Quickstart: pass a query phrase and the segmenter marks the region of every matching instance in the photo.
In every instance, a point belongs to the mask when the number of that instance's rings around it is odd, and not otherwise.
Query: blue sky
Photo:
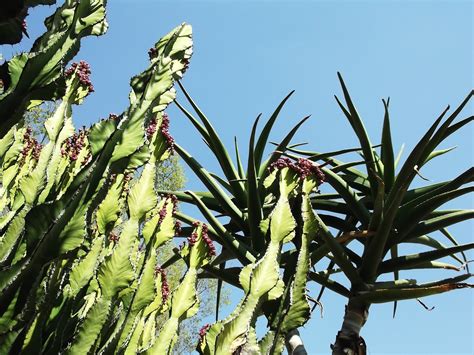
[[[310,113],[312,117],[294,141],[306,141],[312,150],[324,151],[354,146],[357,142],[332,95],[341,94],[336,75],[339,70],[345,79],[373,141],[377,141],[381,130],[383,113],[382,98],[391,97],[392,130],[397,148],[404,142],[409,150],[447,104],[456,106],[473,87],[473,3],[469,1],[209,1],[131,1],[115,0],[108,3],[109,32],[103,37],[85,39],[78,59],[88,60],[92,67],[92,78],[96,91],[75,113],[76,125],[89,124],[111,112],[121,112],[127,104],[129,78],[146,66],[148,49],[163,35],[182,22],[193,24],[195,48],[190,68],[183,82],[230,147],[234,136],[238,137],[243,152],[254,119],[261,111],[268,116],[284,96],[292,89],[296,92],[282,113],[273,137],[276,141],[301,118]],[[362,334],[369,347],[369,354],[474,354],[473,331],[473,292],[462,290],[424,299],[435,310],[428,312],[415,301],[405,301],[399,305],[397,318],[393,321],[391,305],[374,305]],[[344,300],[328,293],[324,298],[324,319],[316,312],[301,333],[310,354],[327,354],[342,321]],[[422,174],[435,181],[450,179],[473,164],[473,125],[451,138],[442,147],[459,146],[455,151],[430,163]],[[170,108],[171,131],[177,140],[206,166],[216,166],[193,128],[175,109]],[[34,10],[28,21],[31,38],[35,38],[43,29],[41,19],[54,9],[43,7]],[[452,229],[460,242],[473,242],[473,222]],[[30,46],[31,40],[21,45],[2,48],[5,57]],[[456,207],[473,208],[474,201],[472,197],[457,200]],[[200,185],[189,171],[187,188],[199,189]],[[236,291],[232,291],[232,299],[240,297]],[[472,104],[464,115],[472,114]],[[310,287],[314,297],[318,288]],[[432,272],[433,279],[440,275]]]

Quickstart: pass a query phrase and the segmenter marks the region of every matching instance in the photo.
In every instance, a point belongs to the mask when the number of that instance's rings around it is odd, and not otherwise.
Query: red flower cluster
[[[189,67],[190,62],[189,59],[185,58],[183,61],[184,64],[183,73],[186,72]]]
[[[156,132],[157,126],[157,124],[156,117],[152,117],[146,130],[146,135],[148,140],[150,140],[155,132]]]
[[[158,225],[162,225],[161,224],[166,216],[166,211],[167,213],[166,208],[167,204],[165,203],[159,212],[159,216]]]
[[[161,131],[162,135],[163,135],[167,142],[172,152],[173,150],[174,152],[174,138],[170,135],[169,130],[169,116],[165,113],[164,112],[162,118]]]
[[[41,152],[42,146],[35,138],[31,136],[32,132],[32,131],[31,127],[27,127],[23,137],[24,139],[24,146],[21,152],[22,157],[21,158],[21,162],[24,162],[24,160],[30,151],[32,152],[32,157],[36,160],[38,160]]]
[[[119,241],[119,237],[116,233],[112,232],[110,232],[109,237],[109,241],[116,243]]]
[[[216,255],[216,251],[212,241],[209,236],[208,233],[208,229],[206,224],[203,224],[202,229],[202,237],[203,239],[207,245],[209,250],[209,254],[210,256],[214,256]]]
[[[197,232],[193,231],[189,237],[187,239],[190,246],[192,246],[197,242],[197,238],[198,238]],[[196,221],[192,223],[194,227],[198,227],[200,223]]]
[[[181,223],[178,219],[177,221],[176,219],[174,228],[175,230],[175,235],[179,235],[181,232]]]
[[[81,167],[83,167],[89,163],[91,159],[92,155],[90,151],[89,151],[84,159],[81,163]]]
[[[61,147],[61,153],[63,157],[68,156],[72,161],[76,161],[80,152],[84,146],[84,142],[86,135],[86,131],[84,127],[77,133],[75,133],[65,141],[65,147]]]
[[[89,92],[94,92],[94,88],[90,80],[90,75],[91,73],[90,66],[87,62],[83,61],[78,62],[80,63],[73,62],[75,63],[72,63],[71,67],[65,71],[65,77],[69,77],[75,73],[78,78],[80,83],[88,88]]]
[[[211,326],[210,324],[205,324],[199,331],[199,343],[202,343],[207,332]]]
[[[162,301],[164,304],[167,300],[170,294],[170,290],[166,275],[165,270],[158,266],[155,269],[155,276],[161,275],[161,287],[162,297]]]
[[[173,205],[172,214],[173,215],[176,213],[177,209],[177,197],[174,195],[170,194],[166,196],[166,200],[170,200],[169,203],[170,201]],[[163,205],[163,206],[159,212],[159,218],[158,225],[160,225],[166,216],[167,205],[168,201]]]
[[[158,52],[158,51],[155,47],[151,47],[148,52],[149,58],[151,60],[157,56]]]
[[[318,165],[314,163],[307,159],[301,158],[295,163],[290,159],[285,157],[279,159],[271,164],[269,168],[270,171],[282,169],[286,167],[294,171],[303,179],[311,175],[315,175],[319,185],[325,181],[325,176]]]
[[[171,201],[173,204],[173,212],[172,210],[173,215],[177,212],[178,202],[178,197],[177,199],[176,195],[170,194],[166,197],[172,200]]]
[[[210,238],[208,234],[208,229],[207,225],[203,222],[202,227],[201,235],[208,248],[209,254],[209,256],[214,256],[216,255],[216,251],[212,241]],[[196,232],[193,232],[188,238],[188,242],[190,246],[193,246],[196,242],[198,237]],[[196,221],[192,223],[195,228],[199,227],[200,223],[199,221]]]

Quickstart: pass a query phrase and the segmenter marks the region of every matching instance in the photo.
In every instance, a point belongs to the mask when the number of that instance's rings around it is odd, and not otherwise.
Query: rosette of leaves
[[[447,138],[473,121],[472,116],[456,121],[472,97],[472,90],[463,102],[449,115],[449,107],[439,116],[410,153],[403,164],[399,163],[401,154],[395,157],[390,129],[389,100],[383,102],[385,110],[380,150],[373,146],[341,76],[339,75],[346,106],[336,97],[337,102],[351,125],[360,143],[359,151],[363,161],[345,162],[335,159],[335,155],[349,152],[354,150],[343,150],[329,154],[289,149],[308,156],[312,161],[321,161],[328,165],[322,169],[328,183],[337,193],[332,201],[313,200],[313,208],[326,209],[348,222],[345,228],[338,228],[337,238],[331,233],[330,226],[322,220],[318,221],[321,237],[331,258],[328,270],[318,273],[310,272],[311,278],[348,298],[343,324],[332,348],[334,354],[366,354],[366,345],[359,332],[367,319],[370,305],[374,303],[394,302],[394,316],[397,301],[419,298],[453,290],[472,287],[464,281],[471,277],[464,252],[474,248],[474,243],[459,244],[446,228],[450,226],[473,218],[474,212],[466,209],[442,210],[441,206],[458,198],[472,193],[473,168],[469,168],[461,174],[448,181],[412,188],[415,177],[420,176],[420,170],[434,158],[449,152],[453,148],[437,150],[438,146]],[[400,279],[400,273],[408,274],[411,269],[443,269],[467,272],[460,275],[421,284],[414,279]],[[413,248],[421,245],[432,250],[399,256],[398,249],[403,244],[411,244]],[[342,272],[347,278],[351,286],[347,289],[330,277],[335,272]],[[379,281],[379,277],[393,272],[394,281]],[[458,265],[438,260],[450,256]],[[320,251],[314,250],[311,257],[314,261],[319,259]],[[451,245],[447,245],[439,239],[440,235]],[[362,251],[358,246],[352,247],[356,243],[362,245]],[[358,169],[362,165],[366,169]]]
[[[322,161],[327,167],[322,169],[334,192],[314,195],[310,197],[312,207],[315,213],[316,236],[309,245],[311,267],[325,257],[330,257],[329,267],[321,272],[309,271],[309,278],[346,297],[351,297],[354,291],[333,280],[330,275],[335,272],[343,272],[356,287],[363,286],[363,292],[370,290],[385,290],[388,294],[401,291],[404,296],[398,295],[399,299],[411,298],[468,286],[462,282],[469,274],[424,285],[396,280],[393,285],[372,281],[372,285],[361,282],[358,269],[362,258],[347,245],[354,240],[364,243],[375,234],[374,227],[368,228],[370,223],[379,223],[385,205],[381,206],[381,184],[374,190],[372,182],[387,179],[384,186],[391,186],[398,179],[407,183],[397,187],[404,196],[398,206],[411,202],[411,206],[422,203],[420,196],[431,198],[437,194],[423,195],[428,191],[434,191],[442,186],[446,189],[437,192],[451,192],[432,205],[423,217],[418,220],[418,228],[427,225],[440,231],[456,246],[448,247],[427,235],[412,235],[403,241],[428,245],[435,249],[432,253],[401,257],[393,256],[400,264],[398,270],[424,267],[460,269],[435,260],[448,255],[461,263],[461,269],[466,261],[463,252],[472,248],[471,243],[460,247],[444,227],[473,217],[471,211],[435,211],[445,202],[457,196],[470,192],[471,188],[457,189],[472,180],[472,168],[450,183],[436,184],[426,189],[410,189],[409,185],[420,167],[429,160],[448,151],[435,149],[445,138],[472,121],[472,116],[452,124],[470,98],[472,93],[439,129],[432,128],[422,140],[401,171],[405,177],[395,177],[397,159],[393,157],[388,111],[388,106],[383,133],[383,152],[379,159],[375,148],[365,136],[362,122],[358,117],[351,119],[355,112],[347,90],[343,86],[349,109],[343,109],[360,138],[362,147],[324,153],[304,152],[288,145],[299,125],[294,128],[277,147],[268,161],[262,163],[263,150],[273,124],[287,98],[280,105],[265,126],[260,136],[256,137],[257,122],[252,131],[249,149],[248,167],[245,172],[236,146],[236,164],[234,164],[208,119],[190,97],[188,93],[182,88],[198,118],[177,102],[179,108],[198,130],[219,163],[224,177],[207,171],[188,153],[178,145],[176,149],[209,190],[192,194],[177,193],[179,200],[196,204],[214,229],[214,237],[223,247],[222,253],[206,270],[202,277],[215,277],[242,288],[234,275],[243,269],[239,267],[226,268],[225,261],[236,258],[245,266],[263,254],[260,243],[266,240],[261,237],[260,223],[275,205],[275,198],[264,189],[263,182],[268,175],[268,167],[284,154],[285,149],[308,155],[313,161]],[[261,350],[275,351],[275,331],[284,311],[283,304],[287,305],[290,288],[286,288],[278,306],[269,302],[263,305],[271,330],[261,342]],[[284,285],[290,285],[298,252],[297,248],[282,252],[281,263],[287,277]],[[364,161],[343,163],[333,157],[355,151],[363,155]],[[355,167],[367,164],[372,179]],[[220,223],[215,214],[228,217],[229,223]],[[178,218],[189,222],[193,219],[180,213]],[[354,347],[363,343],[355,336]],[[286,329],[287,336],[295,334],[295,330]],[[384,187],[384,196],[388,197],[388,189]],[[390,245],[389,249],[396,255],[396,250]],[[407,172],[411,170],[410,178],[406,178]],[[355,324],[350,318],[346,324]],[[392,213],[399,210],[392,206]],[[372,172],[376,172],[377,178],[373,178]],[[336,263],[340,269],[333,270]],[[381,168],[384,163],[390,168]]]
[[[237,145],[235,143],[235,164],[209,120],[192,99],[181,84],[180,85],[186,97],[199,119],[178,102],[175,103],[198,131],[217,160],[222,170],[222,176],[208,171],[201,165],[180,145],[176,145],[176,150],[209,191],[188,193],[174,192],[180,201],[195,204],[208,221],[210,234],[218,244],[222,246],[222,252],[211,264],[204,267],[205,271],[200,277],[213,277],[218,279],[218,289],[217,296],[219,300],[220,289],[224,281],[238,287],[243,288],[236,276],[247,265],[257,262],[265,253],[270,239],[261,228],[262,221],[266,220],[277,203],[279,194],[278,188],[274,191],[263,183],[270,174],[298,129],[309,117],[304,118],[291,129],[268,159],[264,160],[264,151],[274,124],[291,93],[283,100],[265,124],[259,135],[257,131],[260,115],[256,120],[250,137],[247,169],[244,168]],[[296,246],[300,245],[301,235],[294,239],[295,247],[283,254],[280,267],[285,268],[285,297],[290,297],[290,287],[296,271],[296,261],[299,255]],[[280,318],[290,305],[287,298],[278,298],[277,302],[266,300],[265,304],[273,303],[271,307],[264,306],[263,309],[268,309],[266,316],[275,327],[281,322]],[[294,164],[284,159],[283,164],[290,165],[301,174],[305,160]],[[293,326],[298,327],[305,323],[309,317],[309,312],[302,315]],[[343,222],[334,217],[328,219],[324,216],[325,221],[332,226],[336,226]],[[194,219],[180,212],[176,216],[186,223],[191,223]],[[226,268],[227,261],[236,259],[242,265]],[[278,333],[283,337],[295,329],[284,328],[284,332]],[[280,308],[276,303],[285,302],[275,318],[271,316]],[[319,170],[316,175],[321,183],[323,177]],[[228,219],[225,224],[217,216],[223,216]],[[317,168],[310,163],[305,169]]]
[[[71,104],[80,102],[91,89],[90,83],[78,71],[88,69],[81,63],[66,73],[66,91],[61,104],[45,125],[49,140],[28,172],[20,177],[18,183],[21,203],[7,206],[2,233],[0,249],[3,256],[0,283],[0,322],[1,352],[17,353],[46,352],[86,353],[92,351],[112,352],[127,349],[138,325],[146,312],[148,316],[162,307],[163,273],[155,276],[157,248],[175,235],[175,199],[168,197],[160,199],[154,189],[155,164],[166,156],[170,149],[164,110],[174,98],[173,80],[181,78],[192,53],[191,27],[183,23],[155,44],[155,54],[146,70],[131,80],[130,106],[122,115],[103,120],[82,133],[75,134],[71,118]],[[23,156],[19,150],[15,161],[13,149],[19,128],[15,128],[3,138],[9,142],[9,148],[2,152],[3,166],[7,168],[19,163]],[[80,16],[80,10],[76,8],[69,13],[71,17]]]

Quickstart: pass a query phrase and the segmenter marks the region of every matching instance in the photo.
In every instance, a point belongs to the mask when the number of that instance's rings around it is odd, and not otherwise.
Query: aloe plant
[[[238,281],[234,276],[237,270],[241,275],[263,261],[268,243],[262,224],[271,214],[278,194],[270,192],[263,183],[269,176],[268,168],[284,155],[297,159],[296,152],[327,166],[321,169],[334,193],[311,195],[310,200],[314,215],[313,231],[315,235],[301,245],[301,237],[296,238],[295,247],[284,252],[277,259],[284,276],[286,288],[276,300],[262,302],[261,307],[269,322],[269,333],[260,342],[259,352],[281,351],[282,335],[286,335],[288,340],[293,334],[301,346],[296,330],[310,317],[304,289],[306,277],[300,276],[298,299],[287,300],[296,290],[289,285],[297,285],[295,275],[306,275],[310,279],[337,293],[349,298],[346,321],[334,348],[334,352],[350,350],[356,352],[366,347],[359,335],[360,329],[346,329],[348,325],[363,324],[370,304],[374,302],[386,302],[412,298],[471,286],[462,282],[470,277],[469,273],[457,277],[423,285],[412,281],[398,280],[399,271],[414,268],[446,268],[460,271],[465,265],[464,251],[472,249],[473,244],[459,245],[445,229],[448,225],[472,218],[472,211],[463,210],[442,212],[435,210],[444,203],[458,196],[471,192],[472,188],[457,189],[472,180],[472,169],[450,182],[410,190],[409,185],[420,168],[429,160],[448,151],[435,149],[445,138],[472,121],[472,116],[452,124],[470,98],[472,93],[437,131],[432,128],[408,159],[400,173],[396,175],[396,160],[393,152],[387,103],[382,137],[381,154],[370,142],[340,76],[349,109],[342,108],[360,138],[361,147],[323,153],[302,151],[288,144],[301,123],[292,129],[266,162],[262,162],[263,151],[273,124],[288,97],[284,99],[263,129],[261,135],[255,138],[259,115],[253,127],[249,145],[248,167],[245,172],[236,144],[236,164],[231,158],[209,120],[181,85],[184,93],[199,120],[179,102],[175,103],[199,132],[219,163],[224,177],[208,171],[178,144],[176,149],[208,189],[208,192],[176,193],[181,201],[195,204],[209,221],[215,239],[223,246],[223,252],[205,271],[202,277],[214,277],[243,289],[246,296],[228,319],[208,327],[200,348],[202,353],[218,353],[222,348],[224,324],[232,324],[235,329],[236,316],[242,314],[250,293],[245,287],[241,276]],[[357,254],[348,247],[354,239],[366,245],[376,238],[382,225],[386,233],[405,233],[402,239],[384,241],[383,256],[390,250],[393,260],[383,261],[380,255],[374,274],[367,279],[361,272],[366,256]],[[246,320],[246,334],[233,337],[226,333],[226,351],[247,347],[256,352],[256,340],[251,327],[257,316],[252,313]],[[432,247],[436,251],[407,256],[398,256],[397,245],[406,242],[423,244]],[[284,313],[300,302],[301,306],[300,320],[287,327],[282,325]],[[361,152],[364,161],[344,163],[334,158],[349,152]],[[426,234],[440,229],[455,246],[448,247]],[[331,279],[330,274],[340,271],[344,273],[352,285],[350,289]],[[308,269],[327,256],[330,260],[328,269],[317,272]],[[393,283],[377,282],[377,276],[392,271],[397,279]],[[435,260],[449,255],[462,264],[458,267]],[[399,191],[391,194],[391,213],[397,214],[391,222],[385,211],[390,191]],[[355,334],[349,347],[340,345],[346,333]],[[243,267],[226,267],[226,261],[238,259]],[[220,223],[215,213],[230,218],[226,224]],[[193,219],[180,213],[177,217],[186,222]],[[357,165],[366,165],[367,173],[356,169]],[[295,262],[309,257],[309,264]],[[280,160],[281,164],[296,164],[286,160]],[[355,315],[352,308],[363,306]],[[309,256],[305,256],[303,245],[307,246]]]
[[[321,236],[331,257],[329,271],[309,274],[313,279],[348,297],[343,324],[332,347],[334,354],[366,354],[366,344],[359,332],[367,320],[370,305],[374,303],[394,302],[394,316],[397,301],[412,299],[473,286],[464,282],[471,277],[464,252],[474,248],[473,243],[459,245],[451,234],[447,231],[447,227],[473,218],[473,210],[438,210],[442,205],[459,197],[472,193],[473,188],[467,185],[473,181],[474,172],[471,168],[449,181],[410,189],[413,180],[428,161],[449,151],[449,149],[435,150],[446,138],[473,121],[472,115],[455,122],[473,95],[472,90],[463,102],[445,119],[449,107],[440,115],[411,152],[401,168],[397,168],[400,157],[395,157],[390,127],[389,100],[383,101],[385,110],[380,150],[373,146],[352,101],[341,75],[339,75],[346,106],[336,97],[337,102],[351,125],[360,142],[361,162],[342,162],[327,154],[290,149],[295,152],[309,156],[310,160],[323,162],[329,166],[322,168],[328,183],[337,193],[340,200],[334,199],[331,204],[317,199],[312,200],[315,209],[328,209],[339,214],[353,226],[349,230],[339,229],[343,236],[335,239],[331,233],[328,225],[320,220]],[[415,269],[445,269],[459,271],[466,269],[467,273],[427,283],[420,283],[412,279],[399,279],[400,273]],[[398,248],[403,243],[427,246],[433,250],[407,255],[399,255]],[[350,290],[330,278],[331,272],[336,264],[352,285]],[[439,230],[453,246],[448,246],[439,241],[434,234]],[[379,277],[388,273],[394,273],[394,282],[378,281]],[[363,245],[363,251],[359,253],[348,245],[354,240]],[[458,266],[437,260],[447,256],[458,262]],[[365,171],[357,169],[357,165],[365,165]],[[320,254],[315,250],[313,258]]]
[[[261,352],[282,350],[285,338],[298,337],[297,328],[305,324],[310,316],[310,308],[306,295],[306,276],[310,267],[309,246],[314,238],[314,232],[304,230],[307,226],[300,215],[309,213],[307,206],[301,206],[301,199],[315,189],[303,190],[303,181],[310,176],[318,185],[324,180],[324,176],[317,166],[304,159],[295,163],[281,157],[299,127],[309,118],[302,119],[285,137],[268,159],[263,160],[263,154],[273,126],[285,103],[293,93],[283,99],[264,126],[261,133],[257,135],[259,116],[254,124],[250,138],[247,170],[243,167],[238,147],[235,143],[236,164],[231,158],[209,120],[181,85],[183,91],[199,120],[176,100],[177,105],[199,132],[218,161],[224,177],[207,171],[183,148],[177,143],[176,150],[209,190],[209,192],[172,192],[181,201],[195,204],[208,221],[210,234],[222,247],[222,252],[210,265],[205,267],[201,277],[217,277],[220,286],[224,280],[244,290],[245,297],[234,313],[238,316],[217,323],[208,329],[214,339],[201,343],[201,353],[219,353],[249,347],[248,351],[256,351],[256,340],[252,328],[258,316],[265,314],[268,320],[269,335],[261,341]],[[271,235],[277,236],[279,229],[284,230],[286,221],[270,233],[267,229],[273,215],[282,204],[286,206],[291,201],[295,237],[273,241]],[[272,284],[252,291],[244,281],[251,275],[260,275],[250,284],[259,285],[276,276],[278,287]],[[290,256],[279,251],[284,244],[291,241],[301,250]],[[226,327],[238,327],[247,331],[228,334]],[[277,174],[282,168],[286,171],[279,189]],[[187,223],[194,219],[179,212],[177,217]],[[226,267],[226,263],[235,258],[242,266]],[[215,217],[215,213],[228,217],[229,221],[225,224]],[[273,273],[281,267],[284,271],[283,278]],[[237,271],[241,275],[239,280],[235,276]],[[222,331],[227,335],[219,335]]]

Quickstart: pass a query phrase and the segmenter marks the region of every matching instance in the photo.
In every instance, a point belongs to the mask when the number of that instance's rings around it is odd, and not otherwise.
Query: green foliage
[[[17,1],[2,2],[0,5],[0,44],[14,44],[20,42],[23,36],[24,35],[28,36],[26,19],[29,9],[38,5],[51,5],[55,3],[55,0],[19,0]]]
[[[58,8],[54,14],[45,21],[47,31],[35,41],[29,55],[22,53],[5,62],[1,71],[4,91],[0,96],[0,110],[3,114],[0,129],[0,137],[4,136],[22,117],[24,111],[29,107],[37,105],[43,101],[59,99],[64,94],[65,86],[64,78],[61,74],[64,64],[70,61],[79,50],[81,37],[92,35],[100,35],[106,32],[108,26],[105,17],[105,1],[97,0],[88,0],[79,2],[68,0]]]
[[[390,127],[388,103],[384,101],[385,111],[381,145],[373,147],[344,83],[340,77],[347,108],[338,100],[340,106],[360,141],[361,147],[323,153],[299,150],[289,145],[291,139],[304,120],[294,127],[277,147],[268,160],[262,163],[263,148],[278,115],[289,96],[284,99],[267,122],[259,137],[257,131],[258,117],[253,127],[249,143],[248,166],[245,170],[236,144],[236,164],[232,161],[208,119],[182,86],[183,91],[198,118],[177,101],[176,104],[201,135],[222,169],[223,177],[207,170],[178,144],[177,151],[209,190],[204,192],[176,195],[181,201],[195,204],[207,219],[224,251],[213,263],[214,268],[207,271],[216,277],[243,289],[245,296],[230,317],[210,327],[199,349],[203,353],[231,352],[241,348],[258,353],[253,327],[256,317],[263,314],[268,318],[270,334],[260,341],[260,351],[277,351],[285,335],[303,324],[309,317],[309,309],[304,292],[307,277],[344,296],[361,312],[360,320],[365,322],[365,314],[371,302],[384,302],[408,299],[471,286],[462,282],[471,277],[469,273],[454,279],[441,280],[430,286],[414,283],[402,289],[394,284],[377,282],[378,275],[392,271],[397,281],[400,271],[421,268],[441,268],[461,271],[467,261],[464,254],[455,255],[474,248],[472,244],[458,246],[454,238],[448,239],[456,245],[451,248],[437,241],[431,234],[437,231],[444,231],[447,226],[472,218],[472,210],[438,211],[438,207],[449,201],[472,192],[472,187],[462,187],[472,181],[472,168],[449,182],[409,190],[409,186],[421,167],[429,160],[450,150],[434,150],[445,138],[472,121],[472,116],[452,124],[471,97],[472,92],[437,131],[441,117],[422,139],[397,174],[397,164],[400,158],[394,156]],[[307,196],[300,191],[297,196],[311,204],[297,211],[293,205],[291,211],[299,226],[293,246],[276,258],[276,269],[282,271],[285,288],[276,300],[263,302],[259,293],[252,294],[250,276],[256,265],[264,265],[269,246],[274,239],[290,242],[292,238],[283,236],[293,229],[288,208],[283,206],[278,198],[280,194],[271,189],[277,176],[268,169],[284,154],[297,161],[298,157],[295,153],[307,156],[313,161],[329,166],[321,168],[327,182],[334,191],[326,194]],[[417,241],[436,250],[413,255],[398,256],[398,244]],[[333,157],[358,151],[363,157],[363,161],[343,162]],[[344,274],[352,285],[351,291],[330,276],[336,271]],[[308,270],[325,257],[330,258],[329,269],[317,272]],[[448,255],[462,264],[458,267],[437,260]],[[355,240],[362,244],[364,252],[360,255],[348,245]],[[293,191],[295,184],[289,179],[280,188],[286,191]],[[236,258],[243,266],[226,268],[226,262]],[[310,237],[300,231],[305,229],[303,220],[309,218]],[[273,279],[270,266],[265,272],[265,281],[271,284]],[[215,218],[215,214],[229,217],[229,222],[225,225]],[[271,216],[285,221],[272,229]],[[239,282],[232,275],[237,270],[241,273]],[[190,217],[180,214],[178,218],[190,222]],[[393,259],[382,261],[390,250]],[[358,170],[358,165],[365,165],[365,170]],[[310,208],[312,217],[304,216]],[[353,344],[358,344],[358,330],[357,335]]]
[[[472,277],[466,266],[467,261],[463,252],[474,248],[472,243],[459,246],[454,238],[449,239],[455,246],[446,246],[437,240],[436,232],[445,231],[448,226],[473,218],[473,212],[469,210],[443,211],[438,209],[444,204],[472,192],[472,187],[463,187],[473,181],[473,171],[472,167],[450,181],[409,189],[422,167],[430,160],[450,150],[435,150],[447,137],[472,121],[472,116],[453,123],[473,96],[472,90],[463,102],[443,121],[449,107],[438,117],[408,156],[401,168],[396,168],[399,158],[395,158],[390,130],[389,100],[383,102],[385,111],[380,151],[373,146],[370,141],[341,76],[339,75],[346,106],[336,98],[338,103],[360,141],[360,153],[366,166],[366,172],[356,168],[361,162],[344,163],[315,152],[292,151],[309,156],[314,162],[321,159],[331,167],[323,169],[329,183],[349,207],[350,211],[337,211],[354,226],[355,239],[364,246],[361,254],[349,247],[350,240],[341,247],[329,233],[326,238],[327,249],[334,255],[331,268],[336,264],[350,281],[351,287],[345,321],[334,346],[334,354],[352,351],[359,355],[359,331],[366,319],[370,304],[395,301],[394,314],[396,309],[396,301],[415,298],[473,286],[462,282]],[[399,278],[400,273],[420,268],[429,269],[441,268],[460,271],[466,268],[468,273],[459,277],[435,281],[427,286],[414,281],[407,284]],[[399,256],[398,248],[402,243],[418,242],[434,250]],[[387,272],[393,272],[395,283],[377,282],[378,277]],[[458,266],[437,261],[447,255],[462,263]],[[358,327],[351,328],[351,313],[359,313]],[[329,209],[315,201],[315,208]],[[331,280],[332,286],[342,289],[337,282]],[[324,280],[330,282],[330,272]]]
[[[302,233],[305,222],[301,219],[303,188],[305,184],[306,203],[310,194],[323,177],[317,166],[305,160],[295,163],[279,158],[295,133],[305,119],[293,128],[269,159],[263,163],[254,156],[262,154],[272,126],[288,97],[284,99],[265,125],[261,134],[257,137],[257,120],[253,128],[249,145],[248,167],[245,174],[237,148],[237,169],[232,161],[209,121],[181,85],[188,100],[200,119],[202,124],[177,101],[177,105],[201,134],[219,163],[228,181],[206,170],[188,153],[180,145],[176,146],[177,151],[209,189],[209,193],[175,193],[181,201],[195,203],[210,223],[210,231],[225,250],[212,264],[220,268],[211,267],[205,268],[210,274],[243,289],[244,297],[238,306],[228,318],[211,326],[200,344],[199,349],[202,353],[230,353],[238,349],[256,353],[258,347],[254,327],[257,318],[264,313],[269,320],[270,331],[279,334],[267,341],[269,348],[281,350],[282,339],[294,328],[304,324],[310,318],[309,306],[306,300],[306,275],[310,267],[308,246],[315,238],[315,231]],[[282,245],[293,240],[295,244],[306,243],[300,254],[301,263],[296,266],[296,261],[284,264],[280,258]],[[239,281],[232,278],[236,268],[225,269],[226,261],[236,258],[242,263]],[[224,226],[213,214],[212,210],[230,218],[230,222]],[[180,213],[177,217],[190,222],[190,218]],[[280,277],[279,267],[284,267],[284,280]],[[230,198],[222,188],[232,193]],[[270,175],[269,168],[274,172]]]
[[[444,111],[400,166],[395,156],[391,134],[388,100],[383,102],[385,111],[380,145],[373,146],[344,82],[339,74],[345,103],[336,100],[360,142],[360,147],[322,153],[299,150],[291,141],[308,116],[293,126],[265,161],[263,157],[274,125],[290,94],[283,99],[258,133],[260,116],[255,120],[248,144],[248,155],[245,168],[236,141],[234,161],[210,121],[179,82],[187,68],[192,52],[191,26],[182,24],[158,41],[150,51],[150,63],[144,71],[131,79],[130,107],[119,114],[76,132],[73,122],[73,106],[82,103],[92,90],[87,63],[81,62],[64,71],[64,65],[74,57],[84,36],[104,34],[107,28],[104,0],[66,1],[45,22],[47,32],[35,41],[30,53],[20,53],[2,65],[0,101],[0,263],[0,353],[134,353],[169,354],[182,351],[194,337],[184,337],[187,319],[195,326],[201,302],[216,307],[216,323],[201,329],[198,351],[204,354],[252,353],[259,354],[280,354],[285,343],[292,354],[291,339],[311,317],[307,282],[316,282],[348,299],[344,323],[333,347],[334,353],[364,353],[360,332],[372,303],[396,302],[469,287],[470,273],[425,283],[400,278],[400,272],[418,269],[467,270],[465,252],[474,248],[474,243],[459,245],[446,227],[473,218],[471,210],[440,210],[441,205],[472,192],[473,171],[472,167],[450,181],[414,188],[410,187],[424,164],[451,151],[436,148],[449,136],[473,121],[471,116],[454,123],[471,98],[472,92],[450,116]],[[209,171],[169,136],[166,107],[174,101],[202,137],[221,168],[221,175]],[[228,317],[218,321],[224,281],[243,291],[240,303]],[[181,191],[185,182],[178,158],[171,155],[174,148],[209,191]],[[176,210],[178,201],[195,205],[209,225]],[[410,255],[399,255],[400,244],[422,245],[431,249]],[[194,114],[176,101],[175,81],[179,84]],[[267,333],[258,340],[255,328],[259,317],[267,318]],[[334,158],[349,153],[359,153],[363,160],[345,162]],[[346,276],[350,289],[333,279],[335,272]],[[187,236],[187,241],[179,249],[173,246],[173,238]],[[326,270],[316,271],[315,267],[324,257],[330,260]],[[379,276],[393,272],[394,281],[379,281]],[[0,20],[2,27],[19,14],[13,13]],[[318,188],[326,180],[329,192],[321,194]],[[44,2],[24,1],[19,8]],[[362,252],[350,244],[355,241],[362,245]],[[176,219],[187,224],[181,231]],[[445,263],[446,256],[459,265]],[[451,244],[440,242],[439,234]]]
[[[169,309],[175,312],[172,299],[197,282],[196,270],[207,257],[194,261],[195,250],[202,250],[202,242],[196,243],[188,250],[194,271],[187,271],[189,281],[182,283],[172,292],[168,288],[165,276],[157,264],[157,248],[175,235],[175,202],[172,197],[159,197],[155,191],[156,167],[169,153],[163,111],[174,98],[173,82],[182,76],[192,52],[191,29],[183,23],[155,45],[155,54],[147,70],[133,79],[130,108],[123,114],[98,123],[89,129],[76,132],[72,122],[72,105],[81,103],[92,87],[87,81],[88,67],[83,62],[62,74],[62,63],[68,61],[77,51],[80,38],[85,35],[103,33],[106,27],[103,2],[65,2],[47,22],[47,32],[34,43],[31,56],[19,55],[5,64],[9,69],[8,85],[0,98],[0,106],[8,119],[0,124],[3,132],[1,156],[1,261],[3,270],[0,285],[0,312],[2,345],[4,352],[79,353],[148,350],[156,341],[154,326],[158,316]],[[57,96],[40,96],[39,92],[55,87],[55,91],[64,88],[60,104],[50,113],[33,108],[26,120],[35,123],[42,115],[47,116],[44,124],[47,140],[44,146],[36,140],[31,129],[13,125],[25,108]],[[145,238],[146,224],[153,220],[153,227]],[[168,341],[166,349],[171,352],[173,343]],[[28,85],[20,84],[21,80],[30,80]],[[146,112],[154,112],[151,121]]]

